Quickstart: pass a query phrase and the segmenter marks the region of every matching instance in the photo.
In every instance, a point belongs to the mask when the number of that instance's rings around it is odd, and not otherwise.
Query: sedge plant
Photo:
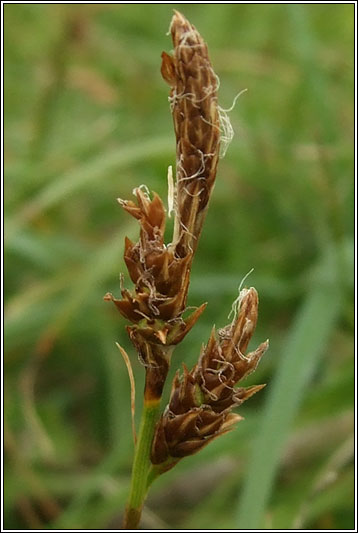
[[[135,447],[130,489],[124,520],[124,529],[135,529],[139,526],[143,505],[150,485],[156,478],[175,466],[182,459],[199,451],[214,439],[232,429],[243,418],[232,411],[265,385],[238,387],[237,383],[254,370],[268,347],[268,341],[264,342],[254,351],[247,353],[248,345],[255,329],[258,313],[258,295],[254,287],[242,289],[234,305],[234,317],[230,324],[218,331],[213,328],[209,340],[203,348],[196,365],[189,371],[185,366],[175,374],[168,404],[161,413],[162,394],[175,346],[182,341],[198,320],[207,305],[202,305],[186,316],[191,267],[198,245],[215,180],[220,153],[227,139],[227,130],[217,98],[218,80],[210,61],[206,43],[193,25],[179,12],[175,11],[170,28],[174,49],[173,56],[163,52],[161,70],[163,78],[170,86],[170,103],[176,139],[176,169],[175,182],[169,167],[169,210],[174,212],[174,227],[171,243],[164,244],[166,213],[161,197],[141,186],[134,190],[136,201],[118,199],[120,205],[140,223],[140,239],[135,243],[126,238],[124,258],[134,288],[131,292],[122,286],[119,300],[109,293],[104,298],[113,302],[123,317],[130,322],[127,332],[145,369],[145,383],[142,415]]]

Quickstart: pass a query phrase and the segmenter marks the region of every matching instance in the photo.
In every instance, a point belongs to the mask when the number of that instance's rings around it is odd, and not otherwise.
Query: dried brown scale
[[[137,189],[138,207],[132,202],[121,202],[124,208],[131,214],[140,221],[141,227],[140,241],[134,245],[128,238],[126,241],[124,258],[132,281],[136,284],[134,292],[122,289],[122,300],[117,300],[110,295],[106,297],[113,300],[122,314],[133,322],[138,322],[145,318],[149,320],[155,318],[166,320],[178,317],[185,308],[189,281],[191,257],[176,258],[172,251],[168,250],[163,242],[165,214],[163,205],[158,195],[151,200],[139,189]]]
[[[167,470],[172,459],[174,465],[177,458],[195,453],[219,435],[232,429],[241,417],[231,412],[233,408],[238,406],[265,386],[262,385],[235,388],[236,384],[254,370],[268,347],[268,341],[261,344],[256,350],[245,355],[245,351],[254,332],[257,320],[258,302],[257,291],[253,288],[241,291],[238,314],[234,321],[222,331],[217,340],[214,329],[206,346],[202,351],[197,365],[189,372],[185,367],[182,378],[177,372],[173,382],[169,404],[157,426],[152,448],[152,462],[157,465],[164,464]]]

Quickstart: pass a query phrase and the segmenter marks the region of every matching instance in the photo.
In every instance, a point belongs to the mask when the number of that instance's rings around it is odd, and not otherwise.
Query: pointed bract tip
[[[164,346],[166,343],[167,336],[168,332],[168,329],[166,328],[163,329],[158,331],[157,330],[154,334],[160,341]]]

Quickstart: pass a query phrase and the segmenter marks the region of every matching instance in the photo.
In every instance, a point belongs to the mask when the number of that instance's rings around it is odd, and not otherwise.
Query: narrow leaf
[[[255,442],[246,479],[244,485],[238,509],[236,528],[244,529],[254,529],[262,526],[264,514],[277,473],[282,455],[283,449],[307,387],[319,365],[321,357],[327,347],[328,342],[341,308],[341,298],[338,284],[334,284],[330,277],[331,282],[320,283],[308,293],[292,327],[288,340],[279,361],[275,380],[268,389],[272,388],[259,426],[259,433]]]

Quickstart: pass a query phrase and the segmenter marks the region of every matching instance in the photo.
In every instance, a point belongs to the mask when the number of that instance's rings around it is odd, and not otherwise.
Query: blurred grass
[[[272,389],[264,410],[255,445],[252,455],[246,483],[240,501],[238,513],[238,525],[240,529],[256,529],[262,525],[264,513],[274,479],[277,474],[283,447],[286,441],[294,419],[303,396],[318,369],[323,349],[327,346],[330,335],[340,313],[341,299],[338,276],[334,276],[330,283],[316,280],[315,287],[311,287],[309,292],[291,328],[289,340],[283,350]]]
[[[247,420],[196,456],[187,459],[155,483],[144,517],[146,528],[272,528],[351,529],[354,524],[352,437],[353,431],[353,52],[354,5],[345,4],[293,5],[264,4],[256,5],[43,5],[9,4],[4,6],[5,20],[5,374],[5,527],[18,529],[51,528],[118,528],[128,486],[132,455],[128,379],[114,343],[118,340],[131,354],[140,392],[143,374],[124,333],[124,322],[102,298],[108,290],[118,295],[124,234],[135,239],[137,228],[116,205],[116,197],[129,198],[134,187],[143,183],[166,197],[166,169],[175,159],[174,137],[167,99],[168,90],[160,75],[160,52],[172,48],[166,33],[174,6],[184,12],[207,39],[214,67],[221,79],[220,104],[228,108],[237,92],[248,88],[230,115],[236,135],[219,167],[218,178],[193,271],[189,304],[210,303],[203,317],[173,359],[193,365],[213,323],[223,326],[241,280],[252,267],[256,268],[247,281],[259,290],[261,303],[256,342],[270,337],[270,350],[250,383],[268,382],[266,389],[239,410]]]

